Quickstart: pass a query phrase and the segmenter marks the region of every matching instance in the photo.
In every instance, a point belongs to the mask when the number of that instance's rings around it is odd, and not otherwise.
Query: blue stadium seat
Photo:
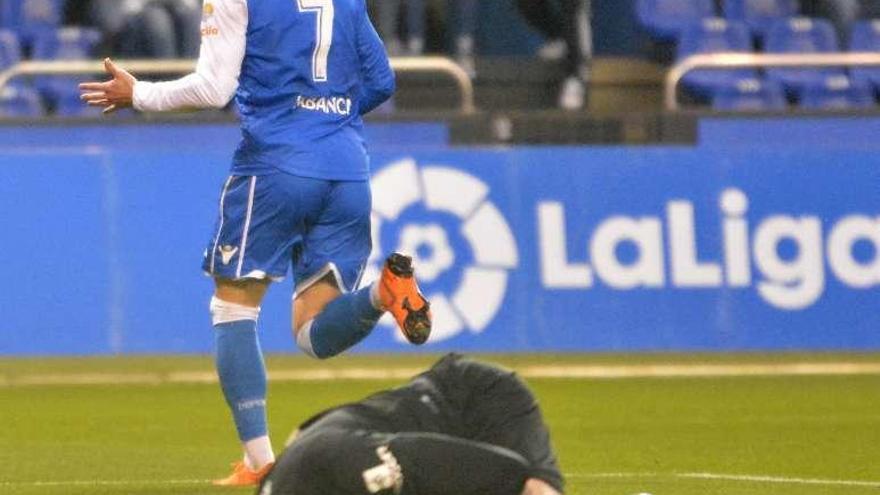
[[[853,80],[846,76],[830,76],[820,83],[811,83],[805,88],[801,99],[799,103],[800,107],[807,109],[838,110],[867,109],[874,107],[876,103],[870,86],[863,81]]]
[[[880,19],[876,19],[871,21],[862,21],[854,24],[851,33],[849,50],[853,52],[880,52]],[[863,82],[872,86],[876,92],[880,92],[880,67],[854,67],[850,69],[851,77],[855,80]]]
[[[774,23],[767,36],[765,50],[769,53],[825,53],[838,51],[838,41],[832,25],[827,20],[799,17],[786,20],[778,21]],[[809,84],[821,84],[827,77],[832,76],[844,75],[843,68],[829,67],[816,69],[786,68],[769,68],[766,72],[768,78],[780,82],[788,93],[797,96]]]
[[[692,54],[726,52],[752,52],[751,38],[748,29],[744,24],[719,18],[710,18],[686,28],[683,32],[678,45],[677,54],[677,59],[681,60]],[[749,69],[732,69],[728,70],[698,70],[692,71],[685,75],[682,81],[684,88],[699,98],[708,100],[714,92],[721,88],[733,85],[741,79],[753,79],[757,76],[756,71]]]
[[[15,32],[10,30],[0,29],[0,72],[1,72],[18,63],[22,58],[21,48],[18,37]],[[21,77],[17,77],[8,82],[6,86],[19,90],[24,91],[29,88],[27,80]],[[23,100],[19,98],[14,106],[18,107],[27,106],[27,96]]]
[[[14,30],[19,33],[25,45],[30,45],[36,37],[46,32],[53,31],[60,26],[64,0],[0,0],[0,26]]]
[[[725,0],[723,9],[726,17],[731,20],[736,20],[746,23],[754,35],[763,39],[776,21],[791,18],[799,15],[799,7],[798,0]]]
[[[638,0],[636,7],[636,15],[640,24],[650,33],[652,37],[660,41],[675,41],[686,27],[705,18],[715,16],[714,0]]]
[[[62,28],[49,33],[43,33],[35,39],[32,54],[34,59],[57,60],[69,60],[92,59],[97,44],[100,40],[100,32],[91,29],[73,28]],[[53,105],[69,94],[78,93],[77,84],[85,78],[42,76],[38,78],[35,83],[41,94]]]
[[[784,111],[787,107],[787,101],[783,89],[777,82],[758,79],[742,79],[735,84],[720,89],[712,96],[712,106],[714,110],[723,111],[751,112],[756,111]]]
[[[0,90],[0,117],[12,118],[19,117],[39,117],[44,115],[44,109],[38,93],[34,90],[30,88],[22,86],[14,86],[10,85]]]
[[[9,0],[0,0],[0,28],[4,28],[8,27],[11,23],[10,17],[11,13],[10,12],[12,8],[12,2]]]
[[[79,93],[67,92],[61,95],[55,100],[54,115],[61,117],[93,117],[101,115],[101,110],[97,108],[86,105],[79,97]]]
[[[0,29],[0,71],[4,70],[9,67],[18,63],[21,59],[21,47],[17,36],[12,30]]]
[[[92,58],[94,50],[101,38],[99,31],[91,29],[67,27],[43,33],[35,40],[33,51],[33,58],[48,60],[67,60],[88,59]]]

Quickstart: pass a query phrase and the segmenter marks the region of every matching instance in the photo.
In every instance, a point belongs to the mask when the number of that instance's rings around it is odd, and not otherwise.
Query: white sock
[[[295,336],[297,345],[304,353],[313,358],[318,359],[318,357],[315,353],[311,341],[311,329],[315,319],[312,319],[307,322],[295,332]]]
[[[275,462],[275,457],[272,448],[270,440],[268,436],[263,436],[248,441],[243,444],[244,452],[245,450],[244,461],[245,465],[252,471],[256,471],[270,463]]]
[[[387,309],[382,304],[381,299],[379,295],[379,288],[380,280],[377,279],[371,284],[370,289],[370,299],[373,307],[380,311],[386,311]]]

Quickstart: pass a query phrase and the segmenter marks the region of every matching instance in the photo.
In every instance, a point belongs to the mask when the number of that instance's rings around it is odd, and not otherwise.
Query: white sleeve
[[[242,63],[244,58],[248,20],[247,0],[206,0],[204,5],[201,32],[202,39],[199,58],[195,72],[175,81],[155,82],[138,81],[134,86],[133,105],[139,111],[165,111],[192,108],[222,108],[230,101],[238,86]]]

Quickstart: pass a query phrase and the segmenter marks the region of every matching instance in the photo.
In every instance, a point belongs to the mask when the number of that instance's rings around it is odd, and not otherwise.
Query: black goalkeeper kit
[[[376,494],[423,495],[520,495],[527,478],[538,478],[562,492],[563,481],[544,421],[535,397],[514,373],[455,354],[449,354],[404,386],[375,394],[361,401],[325,411],[303,423],[296,439],[280,457],[258,492],[262,495],[355,495]]]

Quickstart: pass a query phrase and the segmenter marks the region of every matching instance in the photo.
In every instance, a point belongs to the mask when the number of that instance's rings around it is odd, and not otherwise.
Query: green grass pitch
[[[527,380],[541,401],[568,484],[567,493],[575,495],[700,495],[723,494],[746,495],[855,495],[880,493],[880,372],[862,374],[783,376],[592,378],[531,378]],[[213,488],[204,481],[226,474],[228,464],[239,456],[230,420],[217,384],[209,382],[213,366],[207,357],[74,359],[0,359],[0,494],[237,494],[251,491]],[[269,411],[273,440],[279,448],[294,425],[316,411],[403,382],[402,378],[385,379],[277,380],[270,383]],[[880,364],[880,355],[820,355],[749,355],[495,356],[487,358],[521,370],[529,366],[622,366],[660,364],[752,364],[831,363]],[[430,364],[434,356],[351,356],[317,364],[300,358],[277,356],[269,359],[270,372],[292,375],[304,370],[399,369],[403,372]]]

